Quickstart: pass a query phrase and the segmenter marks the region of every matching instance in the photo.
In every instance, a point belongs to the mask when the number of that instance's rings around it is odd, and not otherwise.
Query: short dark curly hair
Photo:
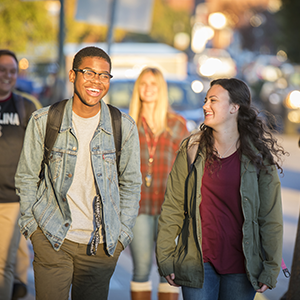
[[[90,46],[82,49],[77,52],[74,57],[73,64],[72,68],[74,69],[79,68],[79,66],[81,63],[83,58],[88,57],[96,57],[101,58],[105,60],[109,63],[110,69],[111,71],[111,60],[109,56],[105,51],[100,48],[92,46]]]
[[[18,60],[14,52],[11,51],[6,49],[0,49],[0,57],[6,55],[10,56],[14,58],[18,66]]]

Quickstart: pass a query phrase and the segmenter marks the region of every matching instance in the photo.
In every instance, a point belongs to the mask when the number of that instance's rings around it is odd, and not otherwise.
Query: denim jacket
[[[20,197],[21,213],[19,224],[23,235],[28,239],[39,226],[55,250],[59,250],[69,229],[72,222],[72,218],[66,195],[71,185],[76,162],[78,143],[72,123],[72,109],[73,99],[69,99],[66,105],[61,127],[51,153],[49,167],[45,165],[45,177],[38,186],[39,176],[44,150],[44,140],[49,106],[33,113],[27,128],[22,151],[15,178],[17,193]],[[101,100],[100,122],[90,143],[91,160],[96,184],[102,198],[103,210],[103,224],[105,232],[106,245],[109,256],[113,254],[119,239],[124,248],[131,242],[133,236],[132,231],[139,207],[141,179],[140,168],[139,138],[135,122],[127,115],[122,112],[122,139],[119,178],[117,172],[116,163],[116,153],[110,115],[107,105]]]

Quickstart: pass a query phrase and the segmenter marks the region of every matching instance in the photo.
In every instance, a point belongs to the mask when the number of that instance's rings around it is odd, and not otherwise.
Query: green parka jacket
[[[174,272],[176,284],[196,288],[202,288],[204,280],[204,268],[201,247],[202,243],[201,222],[199,207],[201,200],[201,185],[205,162],[205,154],[201,153],[197,154],[197,158],[190,172],[188,171],[187,154],[186,148],[187,140],[185,140],[179,151],[168,179],[165,197],[158,225],[158,235],[156,249],[156,255],[160,276],[166,276]],[[268,168],[269,174],[262,169],[258,177],[255,167],[246,156],[242,155],[241,162],[241,181],[240,190],[242,210],[244,215],[243,234],[243,250],[245,258],[245,265],[248,278],[255,290],[259,289],[258,281],[265,284],[270,288],[275,288],[280,268],[282,256],[283,224],[281,198],[281,185],[275,165]],[[175,240],[178,235],[177,244]]]

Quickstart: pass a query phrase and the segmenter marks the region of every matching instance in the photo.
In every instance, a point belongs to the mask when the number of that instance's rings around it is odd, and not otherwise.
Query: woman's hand
[[[269,290],[269,287],[267,285],[263,284],[260,282],[259,281],[259,285],[260,289],[256,290],[256,292],[261,293],[265,292],[268,288]]]
[[[166,279],[171,286],[179,287],[179,285],[178,285],[174,282],[175,276],[175,275],[176,274],[172,273],[169,275],[165,276]]]

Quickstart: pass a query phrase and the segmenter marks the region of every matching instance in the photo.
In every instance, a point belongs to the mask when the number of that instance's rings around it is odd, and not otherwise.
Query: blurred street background
[[[112,59],[112,78],[110,92],[105,99],[127,112],[134,81],[144,66],[155,66],[161,69],[169,85],[169,99],[172,108],[186,118],[190,130],[195,129],[203,119],[202,108],[204,97],[212,79],[222,77],[236,77],[242,79],[250,86],[254,103],[270,126],[282,133],[291,134],[298,134],[300,129],[300,41],[298,37],[300,1],[296,0],[145,0],[52,0],[0,0],[0,47],[9,49],[17,53],[20,63],[20,74],[16,89],[35,95],[44,107],[72,95],[72,87],[68,81],[68,75],[74,54],[80,49],[89,45],[95,45],[101,47],[109,53]],[[273,114],[275,118],[270,117],[268,113]]]
[[[146,66],[159,67],[167,80],[170,105],[173,110],[185,117],[190,131],[197,129],[203,120],[202,105],[211,80],[222,77],[235,77],[245,81],[250,87],[254,104],[270,127],[277,131],[278,138],[290,154],[283,163],[285,176],[281,177],[284,214],[284,258],[288,268],[291,268],[299,213],[300,189],[300,150],[298,143],[300,132],[300,41],[299,37],[300,19],[300,0],[115,0],[0,0],[0,48],[14,51],[18,55],[20,72],[15,89],[29,94],[39,100],[42,106],[48,106],[58,101],[72,96],[72,87],[68,80],[68,75],[74,54],[83,47],[93,45],[103,48],[112,58],[112,78],[109,92],[105,99],[127,113],[134,82],[141,70]],[[129,248],[122,253],[115,273],[112,279],[109,299],[130,299],[130,285],[132,266]],[[278,287],[272,291],[267,291],[260,299],[279,300],[288,288],[289,281],[281,272],[278,281]],[[34,283],[32,267],[29,271],[29,293],[25,300],[34,300]],[[152,276],[154,283],[154,291],[152,300],[156,298],[158,279],[154,262]]]

